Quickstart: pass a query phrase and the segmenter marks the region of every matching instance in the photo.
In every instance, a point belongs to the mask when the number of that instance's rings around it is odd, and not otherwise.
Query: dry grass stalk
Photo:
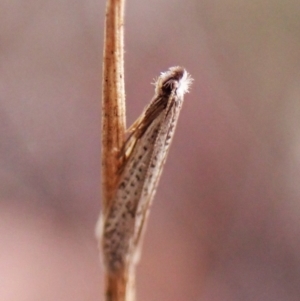
[[[126,126],[125,121],[125,100],[124,77],[124,14],[124,4],[125,0],[108,0],[106,10],[105,38],[104,45],[103,77],[102,114],[102,174],[102,178],[103,210],[109,208],[109,203],[115,190],[116,182],[116,177],[118,166],[118,155],[124,143],[124,135]]]
[[[102,205],[101,220],[112,204],[110,204],[116,186],[118,165],[118,155],[123,145],[126,125],[125,122],[125,102],[124,79],[124,10],[125,0],[108,0],[106,10],[105,36],[104,47],[103,72],[102,117]],[[106,270],[105,279],[105,295],[106,301],[133,301],[133,299],[126,298],[126,295],[131,295],[126,291],[131,290],[128,284],[128,271],[124,270],[117,275],[110,275]]]

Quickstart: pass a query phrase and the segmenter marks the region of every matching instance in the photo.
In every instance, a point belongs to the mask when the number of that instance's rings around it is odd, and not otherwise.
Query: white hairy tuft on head
[[[174,92],[177,96],[182,97],[186,93],[188,93],[193,80],[187,71],[183,68],[179,66],[175,66],[177,67],[171,67],[168,71],[164,72],[163,71],[155,83],[156,87],[156,91],[155,91],[157,95]]]

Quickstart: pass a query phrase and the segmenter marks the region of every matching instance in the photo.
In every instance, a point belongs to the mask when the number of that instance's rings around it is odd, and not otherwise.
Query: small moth
[[[172,139],[182,105],[184,96],[189,90],[192,80],[189,74],[181,67],[173,67],[161,74],[158,78],[155,84],[155,95],[151,102],[139,118],[133,124],[128,131],[128,136],[121,151],[120,156],[121,161],[118,182],[111,207],[105,212],[101,221],[100,237],[103,249],[104,265],[111,274],[116,273],[121,269],[126,267],[128,262],[137,261],[142,238],[150,208],[166,158],[170,143]]]

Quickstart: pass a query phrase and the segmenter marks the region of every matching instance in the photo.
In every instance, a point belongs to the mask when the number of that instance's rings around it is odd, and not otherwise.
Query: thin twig
[[[106,10],[105,38],[104,45],[103,78],[102,112],[102,208],[101,219],[103,220],[105,215],[109,210],[116,185],[117,180],[118,156],[124,142],[124,135],[126,126],[125,121],[125,102],[124,79],[124,10],[125,0],[108,0]],[[106,301],[132,301],[135,299],[130,299],[125,296],[135,295],[127,291],[134,287],[128,285],[128,270],[122,270],[119,274],[111,275],[107,270],[104,276],[105,280],[105,295]]]
[[[110,206],[110,202],[115,189],[116,181],[116,174],[118,166],[118,154],[124,142],[124,135],[126,126],[125,121],[125,102],[124,79],[124,39],[123,35],[124,13],[124,4],[125,0],[108,0],[106,11],[105,39],[104,44],[103,83],[102,108],[103,121],[102,130],[102,178],[103,208],[105,212]]]

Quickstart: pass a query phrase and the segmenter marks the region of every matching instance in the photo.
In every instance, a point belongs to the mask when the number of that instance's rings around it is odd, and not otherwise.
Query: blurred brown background
[[[128,124],[134,121],[153,95],[152,79],[173,65],[183,65],[195,79],[191,92],[187,96],[167,163],[153,207],[138,272],[138,300],[194,300],[209,301],[272,300],[299,301],[300,289],[300,104],[300,4],[298,0],[257,1],[225,0],[150,1],[128,0],[126,10],[126,79]],[[100,209],[100,117],[102,44],[105,0],[89,0],[85,1],[1,0],[0,5],[0,207],[0,301],[102,300],[102,273],[94,237],[94,228]]]

